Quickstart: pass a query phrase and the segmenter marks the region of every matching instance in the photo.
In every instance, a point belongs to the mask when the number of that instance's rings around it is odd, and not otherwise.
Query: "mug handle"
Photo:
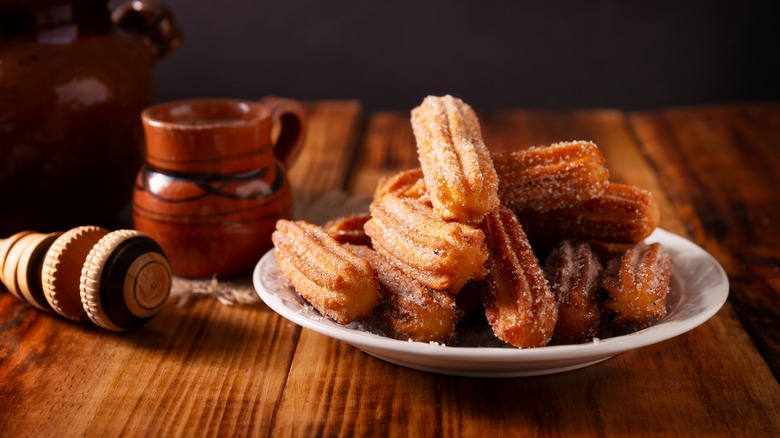
[[[142,36],[149,42],[158,59],[162,58],[176,50],[181,45],[181,33],[169,8],[152,0],[132,0],[120,5],[113,10],[111,16],[113,22],[121,29],[130,33]]]
[[[300,153],[305,139],[307,117],[303,106],[299,103],[290,99],[272,96],[268,96],[260,99],[259,103],[272,111],[272,117],[274,124],[279,125],[279,132],[274,147],[274,154],[279,161],[288,169],[294,164]]]

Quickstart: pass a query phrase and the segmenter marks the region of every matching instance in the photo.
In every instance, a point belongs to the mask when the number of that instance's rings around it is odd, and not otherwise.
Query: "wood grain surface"
[[[593,140],[602,148],[613,180],[639,185],[653,191],[661,204],[661,226],[696,242],[713,254],[728,272],[731,285],[729,301],[710,321],[686,334],[661,343],[624,353],[592,367],[549,376],[508,379],[461,378],[416,371],[378,360],[350,346],[288,322],[263,304],[229,307],[207,297],[184,305],[169,305],[145,327],[123,334],[111,333],[39,311],[0,291],[0,436],[440,436],[774,436],[780,429],[778,369],[780,259],[778,252],[780,213],[780,104],[747,104],[712,107],[672,109],[630,114],[617,110],[553,111],[514,110],[479,114],[487,147],[497,151],[577,139]],[[290,175],[297,192],[311,197],[337,189],[370,196],[379,178],[418,164],[408,113],[388,112],[365,115],[356,101],[321,101],[306,104],[311,118],[307,145]]]
[[[655,164],[658,175],[663,181],[675,212],[684,224],[688,235],[716,257],[728,273],[731,287],[730,300],[757,346],[772,369],[776,378],[780,378],[780,228],[780,172],[780,105],[745,105],[684,109],[632,114],[631,122],[646,153]]]

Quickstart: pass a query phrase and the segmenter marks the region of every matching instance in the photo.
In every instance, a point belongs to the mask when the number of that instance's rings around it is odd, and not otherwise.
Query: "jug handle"
[[[278,125],[278,133],[274,147],[274,154],[279,161],[288,169],[294,164],[301,151],[305,139],[306,131],[307,117],[304,109],[302,105],[296,101],[290,99],[272,96],[268,96],[260,99],[259,103],[272,111],[272,117],[275,125]]]
[[[112,12],[112,21],[122,30],[144,37],[149,43],[158,59],[162,58],[174,51],[180,46],[182,35],[169,8],[151,0],[132,0],[118,6]]]

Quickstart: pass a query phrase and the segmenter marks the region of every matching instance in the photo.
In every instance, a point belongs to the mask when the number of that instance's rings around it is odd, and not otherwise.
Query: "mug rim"
[[[200,130],[220,128],[241,127],[253,125],[269,119],[272,113],[271,109],[257,101],[229,98],[189,98],[157,103],[144,109],[141,114],[142,119],[144,123],[157,128],[185,130]],[[186,124],[164,117],[160,113],[175,107],[185,105],[210,106],[217,105],[234,109],[243,106],[249,109],[246,113],[250,116],[246,118],[231,118],[229,123],[218,123]]]

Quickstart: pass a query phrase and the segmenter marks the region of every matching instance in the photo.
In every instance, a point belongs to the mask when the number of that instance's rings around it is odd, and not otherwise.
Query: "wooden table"
[[[780,103],[713,106],[629,113],[617,110],[553,111],[514,110],[480,114],[485,141],[493,151],[574,139],[592,139],[603,149],[613,180],[635,184],[654,191],[661,204],[662,226],[701,245],[725,267],[732,285],[728,302],[710,321],[688,333],[662,343],[634,350],[587,368],[550,376],[506,379],[461,378],[415,371],[380,361],[352,347],[290,323],[262,304],[230,307],[206,298],[186,307],[169,306],[148,325],[127,334],[114,334],[40,312],[0,292],[0,436],[135,436],[139,435],[364,436],[615,436],[777,436],[780,423]],[[356,101],[309,102],[311,121],[306,148],[290,175],[299,191],[314,197],[334,188],[357,194],[371,194],[378,178],[418,164],[407,113],[388,112],[365,115]]]

